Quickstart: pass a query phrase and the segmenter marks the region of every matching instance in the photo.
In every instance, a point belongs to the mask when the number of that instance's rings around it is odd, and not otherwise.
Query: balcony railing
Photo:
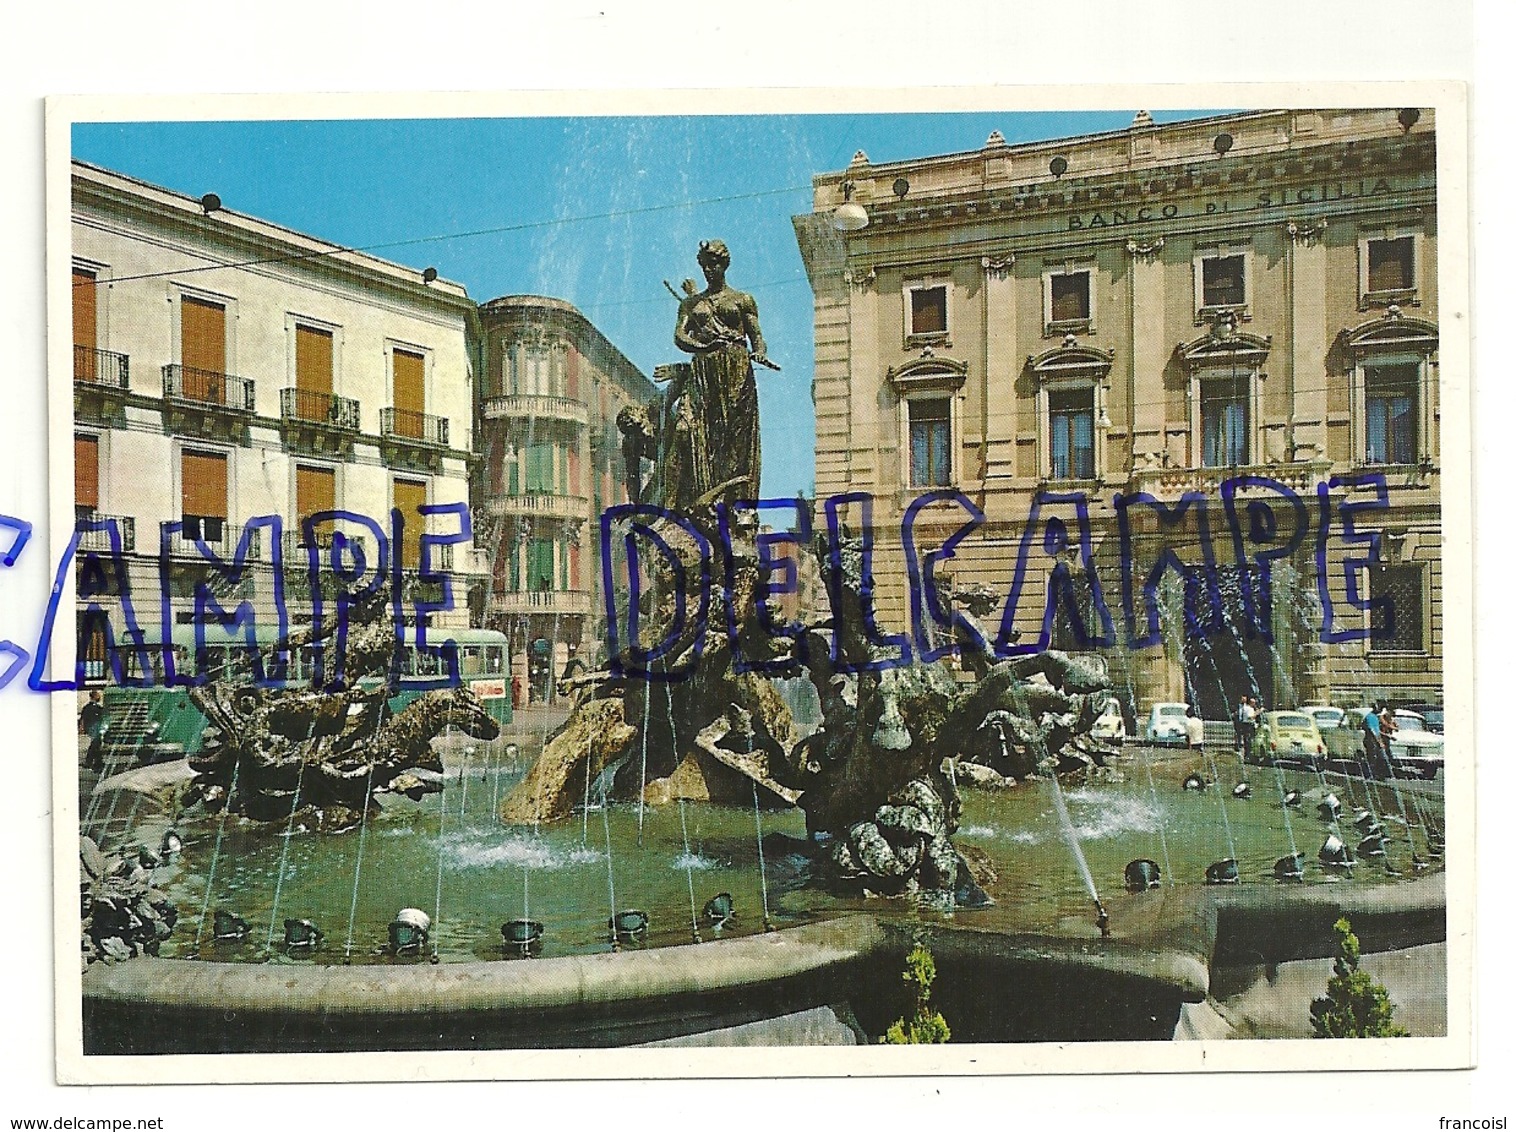
[[[446,447],[449,443],[449,419],[438,416],[390,407],[380,409],[380,430],[383,437],[424,444]]]
[[[302,532],[298,530],[286,530],[282,537],[282,561],[286,569],[300,571],[308,569],[309,551]],[[433,570],[452,571],[454,561],[454,544],[432,547],[431,564]],[[356,543],[361,547],[367,569],[372,569],[376,560],[376,550],[371,535],[343,533],[349,544]],[[315,534],[315,542],[320,551],[317,564],[322,571],[329,569],[329,550],[333,543],[333,530],[318,530]],[[343,555],[349,564],[352,560],[350,550]],[[418,569],[419,564],[402,569]],[[389,552],[396,553],[393,543]]]
[[[488,500],[486,507],[490,513],[498,515],[526,515],[545,518],[584,519],[589,517],[591,503],[586,497],[541,493],[498,496]]]
[[[281,417],[288,421],[321,425],[342,430],[357,431],[359,427],[359,404],[356,400],[320,391],[305,390],[296,388],[285,388],[280,391],[280,405]]]
[[[488,419],[511,418],[549,418],[567,421],[583,425],[588,424],[588,410],[584,403],[574,399],[550,395],[528,394],[513,394],[488,398],[484,405],[484,416]]]
[[[114,519],[120,536],[122,553],[135,551],[135,521],[133,517],[101,514],[90,514],[81,520],[78,531],[77,550],[82,551],[111,552],[112,548],[108,529],[88,529],[81,524],[87,522],[100,522]]]
[[[196,541],[197,534],[210,551],[225,561],[232,559],[236,554],[245,530],[250,530],[251,536],[246,561],[263,562],[263,530],[259,527],[246,528],[215,518],[203,518],[193,520],[187,517],[184,521],[184,529],[170,534],[169,553],[171,558],[204,559]]]
[[[127,355],[92,348],[75,344],[74,349],[74,381],[126,391],[129,383],[129,360]]]
[[[1287,463],[1206,467],[1186,467],[1182,466],[1139,468],[1133,471],[1129,485],[1132,489],[1162,495],[1194,491],[1215,495],[1224,481],[1248,476],[1269,478],[1303,494],[1313,492],[1316,483],[1331,466],[1328,462],[1316,460]],[[1264,489],[1243,489],[1242,495],[1262,494]]]
[[[251,412],[255,410],[254,384],[252,380],[213,371],[176,364],[163,366],[164,395],[166,399],[241,412]]]
[[[495,593],[489,605],[493,611],[503,613],[532,613],[582,615],[589,614],[593,595],[589,591],[557,590]]]

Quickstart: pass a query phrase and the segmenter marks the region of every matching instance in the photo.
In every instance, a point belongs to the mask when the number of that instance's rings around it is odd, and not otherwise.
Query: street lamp
[[[861,230],[869,224],[869,217],[865,207],[851,200],[854,189],[854,182],[846,181],[842,183],[844,203],[835,210],[832,217],[832,225],[837,231],[850,232]]]

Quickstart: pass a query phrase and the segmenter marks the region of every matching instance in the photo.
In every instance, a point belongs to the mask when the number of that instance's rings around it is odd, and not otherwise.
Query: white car
[[[1189,707],[1183,703],[1163,702],[1154,704],[1145,727],[1145,736],[1148,742],[1156,744],[1171,743],[1187,745],[1189,740],[1187,719]]]
[[[1309,706],[1302,710],[1314,720],[1319,731],[1323,733],[1341,725],[1345,714],[1344,709],[1330,706]]]
[[[1106,700],[1091,729],[1091,736],[1098,740],[1119,744],[1124,742],[1126,738],[1125,720],[1118,700],[1112,697]]]
[[[1424,778],[1433,778],[1444,765],[1444,737],[1429,730],[1423,715],[1406,709],[1397,709],[1393,712],[1395,728],[1389,742],[1390,757],[1397,770],[1420,774]]]

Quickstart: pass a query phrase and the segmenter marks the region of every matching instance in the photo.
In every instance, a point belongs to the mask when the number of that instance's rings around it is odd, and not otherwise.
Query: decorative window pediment
[[[1436,324],[1425,320],[1405,317],[1396,307],[1391,307],[1384,316],[1371,320],[1345,332],[1344,344],[1354,356],[1382,352],[1410,353],[1429,355],[1438,349],[1438,332]]]
[[[897,367],[891,367],[887,373],[887,379],[899,395],[930,391],[957,392],[963,385],[967,377],[968,363],[959,360],[935,355],[931,348],[927,347],[922,352],[921,356]]]
[[[1178,351],[1185,366],[1191,370],[1221,367],[1260,368],[1266,360],[1272,345],[1272,336],[1259,336],[1239,331],[1234,313],[1226,312],[1215,320],[1208,331],[1197,338],[1179,345]]]
[[[1091,345],[1082,344],[1071,334],[1066,336],[1060,345],[1038,355],[1029,355],[1026,363],[1040,384],[1080,379],[1092,382],[1103,381],[1113,366],[1114,351],[1105,351]]]

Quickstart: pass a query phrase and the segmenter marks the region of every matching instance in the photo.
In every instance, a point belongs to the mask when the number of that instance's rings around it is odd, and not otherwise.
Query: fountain
[[[213,727],[191,762],[190,811],[170,816],[182,849],[161,865],[95,853],[86,871],[101,893],[118,870],[132,877],[120,896],[86,902],[86,933],[101,958],[84,973],[86,1050],[97,1053],[232,1050],[468,1048],[629,1044],[769,1020],[784,1041],[783,1019],[846,1002],[854,1028],[878,1035],[899,1012],[882,988],[896,985],[902,955],[924,942],[939,965],[933,1003],[952,1020],[955,1038],[983,1041],[1171,1037],[1185,1005],[1206,999],[1213,964],[1240,966],[1332,954],[1335,918],[1347,913],[1368,950],[1445,938],[1441,873],[1397,881],[1381,859],[1352,868],[1337,800],[1320,772],[1274,766],[1277,802],[1208,752],[1131,755],[1090,735],[1112,683],[1104,658],[1051,651],[999,660],[983,655],[982,606],[970,591],[933,643],[964,647],[976,679],[966,684],[942,661],[891,667],[892,639],[873,622],[865,526],[856,531],[791,507],[799,547],[827,582],[827,609],[804,611],[791,636],[774,632],[764,564],[772,554],[751,506],[758,454],[724,437],[708,383],[718,376],[741,395],[764,354],[754,306],[740,342],[731,337],[665,373],[666,396],[622,420],[634,506],[611,510],[602,525],[634,579],[613,640],[660,643],[640,654],[628,646],[559,686],[572,711],[558,730],[501,730],[460,691],[433,692],[388,720],[361,675],[377,671],[362,628],[348,636],[350,684],[329,698],[214,682],[193,694]],[[692,616],[688,580],[711,566],[715,547],[727,557],[703,617]],[[160,929],[175,902],[201,908],[195,933]],[[690,294],[679,313],[690,344],[705,313]],[[1313,862],[1297,846],[1296,820],[1324,846]],[[132,813],[121,841],[154,833]],[[492,789],[468,789],[474,766]]]

